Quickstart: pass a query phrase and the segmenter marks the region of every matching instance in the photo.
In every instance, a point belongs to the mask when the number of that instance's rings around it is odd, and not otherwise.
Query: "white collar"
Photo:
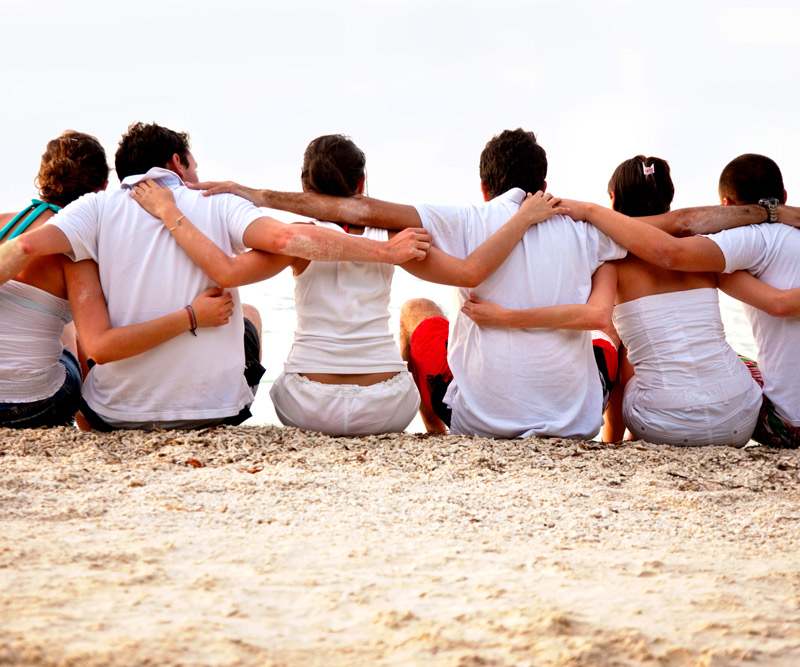
[[[124,178],[120,185],[124,188],[132,189],[136,185],[147,180],[155,180],[159,181],[164,185],[184,185],[182,180],[174,171],[159,167],[153,167],[144,174],[132,175]]]

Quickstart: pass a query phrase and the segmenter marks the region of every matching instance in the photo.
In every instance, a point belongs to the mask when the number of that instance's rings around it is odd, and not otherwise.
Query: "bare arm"
[[[7,282],[29,265],[32,260],[38,257],[56,254],[69,253],[72,249],[66,235],[59,229],[52,225],[43,225],[43,226],[4,243],[0,245],[0,284]]]
[[[778,205],[778,221],[784,224],[796,227],[800,227],[800,207],[782,205]]]
[[[675,236],[689,236],[712,233],[735,227],[765,222],[766,212],[763,207],[756,205],[734,206],[724,206],[718,205],[680,209],[658,215],[636,218]]]
[[[724,256],[718,245],[706,237],[676,238],[656,227],[644,222],[645,218],[632,218],[605,207],[594,204],[562,199],[562,205],[570,210],[570,214],[574,219],[588,221],[629,251],[648,262],[668,269],[682,271],[701,271],[722,272],[726,266]]]
[[[339,197],[309,192],[297,192],[293,193],[251,188],[232,182],[205,182],[187,185],[191,188],[204,190],[204,196],[222,193],[232,193],[247,199],[256,205],[290,212],[307,217],[334,222],[399,230],[409,227],[422,227],[422,223],[416,210],[413,206],[389,202],[358,195],[351,197]]]
[[[595,272],[592,279],[592,290],[586,304],[569,304],[528,309],[509,309],[473,296],[463,304],[462,311],[480,326],[498,328],[545,328],[582,330],[603,329],[610,326],[617,281],[617,271],[612,262],[600,266]]]
[[[70,304],[78,335],[89,356],[97,363],[101,364],[126,358],[142,353],[190,330],[192,321],[188,312],[184,309],[143,323],[112,328],[104,295],[101,288],[97,266],[92,260],[66,264],[64,269]],[[219,326],[227,323],[233,311],[233,301],[230,294],[223,293],[221,289],[215,288],[201,293],[190,304],[195,312],[198,328]]]
[[[800,288],[782,290],[765,283],[745,271],[737,271],[730,274],[718,274],[718,286],[728,295],[776,317],[793,317],[800,316]]]
[[[369,239],[351,236],[313,225],[288,225],[268,217],[261,217],[252,222],[244,232],[243,239],[245,245],[254,249],[276,254],[318,261],[349,261],[382,262],[397,264],[424,258],[430,246],[430,236],[425,230],[416,228],[404,230],[387,242],[379,242]],[[172,192],[167,188],[149,180],[136,186],[131,192],[131,196],[151,214],[159,218],[172,233],[178,232],[186,218],[176,206]],[[199,232],[196,228],[189,240],[197,241]]]
[[[530,226],[547,219],[553,215],[566,213],[565,209],[558,207],[560,200],[540,191],[533,195],[529,195],[516,214],[465,259],[456,258],[434,247],[430,249],[426,258],[420,262],[409,262],[402,265],[404,269],[418,277],[431,282],[466,287],[474,287],[481,283],[502,264]]]

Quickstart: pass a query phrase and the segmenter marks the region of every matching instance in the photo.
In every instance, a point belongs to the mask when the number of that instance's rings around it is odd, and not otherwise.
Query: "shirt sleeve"
[[[65,234],[72,248],[71,252],[66,254],[73,260],[78,261],[92,258],[96,263],[98,260],[98,232],[99,228],[98,201],[96,194],[88,194],[71,203],[49,220],[46,224],[53,224]]]
[[[224,218],[227,222],[233,254],[241,254],[248,249],[243,242],[244,233],[251,223],[262,217],[269,217],[267,213],[247,200],[234,195],[226,194],[217,196],[226,198]]]
[[[763,262],[768,249],[766,241],[760,229],[761,225],[748,225],[726,230],[705,236],[717,244],[725,257],[725,266],[724,273],[731,273],[738,270],[745,270],[754,272]]]
[[[424,229],[430,233],[432,237],[433,245],[444,252],[459,258],[466,258],[470,252],[468,241],[468,230],[466,223],[465,209],[463,207],[421,204],[423,205],[415,205]]]
[[[589,225],[589,229],[593,229],[596,234],[597,251],[597,255],[599,263],[603,263],[608,261],[612,261],[623,258],[627,255],[627,250],[621,246],[604,233]]]

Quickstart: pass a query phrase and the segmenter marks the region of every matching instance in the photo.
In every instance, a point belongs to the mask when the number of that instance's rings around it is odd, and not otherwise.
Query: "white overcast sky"
[[[255,186],[297,190],[302,153],[310,138],[335,131],[351,135],[367,154],[371,195],[406,202],[448,203],[479,199],[477,158],[485,142],[499,130],[521,126],[536,132],[549,157],[549,189],[556,194],[605,202],[606,181],[617,163],[638,153],[661,156],[672,164],[677,206],[716,203],[716,183],[721,167],[741,152],[766,153],[781,165],[790,199],[800,188],[800,6],[796,1],[726,2],[559,1],[485,2],[466,0],[305,2],[144,0],[132,3],[0,0],[3,105],[0,210],[19,210],[35,192],[33,181],[45,142],[69,127],[97,135],[107,149],[110,162],[120,135],[133,120],[154,121],[189,133],[202,178],[231,178]]]

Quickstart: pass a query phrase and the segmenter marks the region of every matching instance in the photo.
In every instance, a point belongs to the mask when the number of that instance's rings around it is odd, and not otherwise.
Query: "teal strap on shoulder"
[[[11,228],[22,218],[27,215],[23,222],[14,231],[6,240],[10,240],[22,234],[44,211],[49,209],[57,213],[62,208],[57,205],[41,201],[37,199],[33,199],[31,205],[16,215],[0,232],[0,239],[2,239]]]

